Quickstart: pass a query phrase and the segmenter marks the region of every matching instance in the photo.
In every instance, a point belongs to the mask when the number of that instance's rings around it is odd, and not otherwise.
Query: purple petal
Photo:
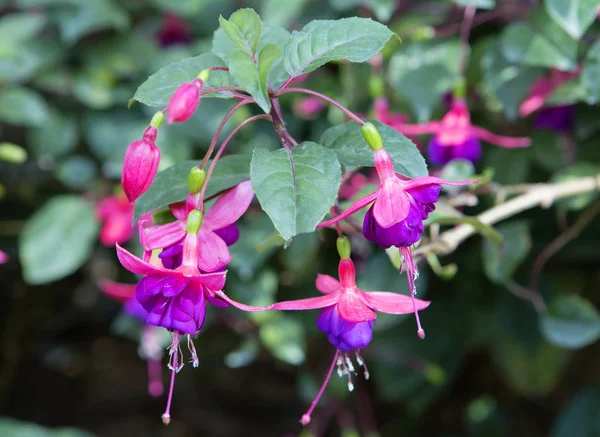
[[[134,296],[125,302],[123,308],[126,313],[133,317],[137,319],[145,322],[147,318],[148,313],[138,301]]]
[[[164,249],[158,256],[161,260],[164,267],[168,269],[174,269],[178,267],[182,264],[183,258],[183,244],[176,244]]]
[[[561,132],[567,131],[571,130],[574,125],[575,120],[574,105],[564,105],[566,106],[561,106],[542,108],[538,113],[535,120],[535,126],[538,128],[545,128]]]
[[[221,229],[215,229],[213,232],[219,236],[225,242],[228,247],[236,243],[240,235],[240,231],[238,225],[235,223],[233,223]]]
[[[482,148],[480,140],[474,136],[470,136],[466,141],[453,147],[453,154],[452,159],[465,159],[475,163],[481,158]]]
[[[344,350],[348,350],[361,349],[367,346],[372,339],[372,326],[375,321],[370,321],[358,323],[347,322],[345,320],[342,324],[340,336],[342,343],[337,347]],[[349,348],[347,349],[342,349],[343,348]]]
[[[442,145],[438,140],[437,136],[431,137],[428,147],[428,159],[432,164],[437,166],[441,166],[449,162],[452,158],[452,146]]]
[[[365,216],[363,224],[363,233],[366,239],[376,243],[383,248],[388,248],[392,246],[410,246],[419,240],[424,230],[421,212],[415,204],[411,203],[408,216],[400,222],[388,228],[384,228],[377,223],[370,209]]]

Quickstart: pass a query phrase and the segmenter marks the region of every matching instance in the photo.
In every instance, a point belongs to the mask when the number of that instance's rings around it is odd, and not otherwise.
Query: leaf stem
[[[472,5],[466,7],[463,20],[460,31],[460,48],[459,61],[458,68],[459,76],[464,77],[467,57],[469,50],[469,37],[473,22],[476,10],[476,7]]]
[[[271,98],[271,109],[270,114],[272,119],[275,132],[279,138],[281,142],[283,147],[287,150],[291,150],[291,148],[297,144],[296,140],[290,135],[285,126],[285,122],[283,119],[279,102],[277,98]]]
[[[275,98],[281,95],[291,93],[302,93],[312,95],[321,99],[329,103],[337,108],[343,112],[347,117],[356,122],[361,126],[366,123],[358,116],[340,103],[333,99],[325,95],[315,91],[304,88],[286,88],[275,91],[273,95]]]
[[[266,114],[261,114],[249,118],[245,120],[233,129],[223,142],[220,147],[210,165],[207,172],[205,181],[203,185],[200,193],[198,197],[198,202],[197,207],[202,205],[204,197],[210,178],[215,167],[219,159],[226,147],[229,142],[238,131],[246,125],[256,120],[262,119],[271,120],[270,116]]]

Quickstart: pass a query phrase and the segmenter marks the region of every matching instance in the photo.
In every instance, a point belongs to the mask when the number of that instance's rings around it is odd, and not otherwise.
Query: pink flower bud
[[[157,135],[157,128],[150,126],[143,133],[143,139],[132,142],[125,153],[122,176],[122,185],[125,193],[130,203],[134,203],[151,185],[156,174],[160,159],[160,151],[155,142]]]
[[[200,91],[203,86],[203,81],[199,79],[196,79],[191,82],[187,82],[181,85],[172,96],[167,106],[168,124],[184,122],[190,118],[196,110],[200,102]]]

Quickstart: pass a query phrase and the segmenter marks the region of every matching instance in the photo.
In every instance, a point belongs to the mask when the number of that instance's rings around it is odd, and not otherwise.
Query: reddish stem
[[[301,422],[304,426],[310,423],[311,417],[310,417],[314,409],[318,403],[323,394],[328,383],[330,379],[338,358],[339,350],[336,350],[336,352],[331,363],[329,370],[325,378],[324,382],[319,391],[306,413],[302,417]]]
[[[458,72],[461,77],[464,77],[467,57],[467,54],[469,50],[469,37],[473,22],[476,10],[476,6],[466,6],[460,33],[460,41],[459,68]]]
[[[256,120],[263,119],[271,120],[270,116],[266,114],[261,114],[249,118],[245,120],[236,127],[230,133],[223,142],[220,147],[210,165],[206,174],[206,178],[198,198],[198,202],[197,207],[202,205],[204,197],[210,178],[215,167],[220,157],[224,151],[226,147],[229,142],[237,132],[247,124]]]
[[[325,95],[315,91],[303,88],[287,88],[276,90],[273,97],[278,97],[281,95],[291,93],[302,93],[312,95],[321,99],[331,104],[343,112],[351,119],[356,122],[361,126],[365,124],[363,120],[354,113],[340,103],[333,99]]]

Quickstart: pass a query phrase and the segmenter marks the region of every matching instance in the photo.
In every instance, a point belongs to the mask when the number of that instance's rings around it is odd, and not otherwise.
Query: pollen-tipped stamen
[[[354,389],[354,385],[353,385],[351,373],[347,364],[349,360],[346,354],[342,352],[342,370],[343,368],[342,374],[343,374],[347,375],[348,381],[347,386],[348,384],[348,389],[351,393]],[[349,365],[352,365],[351,361]],[[338,373],[339,375],[339,370]]]
[[[165,411],[161,417],[163,424],[168,425],[171,420],[170,411],[174,387],[176,373],[183,367],[183,363],[180,367],[179,362],[179,357],[181,352],[179,344],[180,334],[176,331],[173,336],[173,341],[169,349],[169,364],[168,366],[172,371],[169,391],[167,403]]]
[[[357,363],[364,368],[364,376],[365,380],[369,380],[370,378],[370,374],[369,372],[365,361],[360,354],[358,350],[355,351],[356,359]]]
[[[199,361],[195,347],[195,346],[192,339],[190,333],[189,335],[188,333],[187,338],[188,349],[191,355],[191,359],[190,361],[195,369],[199,366]]]
[[[311,415],[314,409],[318,403],[330,379],[335,366],[338,362],[338,358],[340,354],[340,350],[336,350],[336,351],[331,364],[329,370],[321,387],[315,398],[306,413],[302,416],[301,421],[302,425],[307,425],[311,420]]]
[[[399,250],[402,263],[406,272],[414,312],[417,326],[417,334],[420,339],[425,339],[425,333],[422,327],[418,313],[415,297],[416,291],[416,286],[415,281],[418,276],[418,269],[412,257],[411,249],[408,247],[400,247]]]

